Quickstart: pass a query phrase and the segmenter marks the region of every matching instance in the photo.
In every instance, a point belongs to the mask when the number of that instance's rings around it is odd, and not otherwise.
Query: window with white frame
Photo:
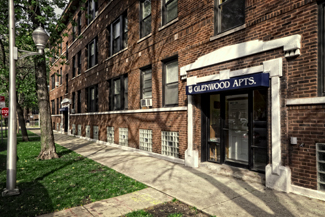
[[[110,97],[109,106],[110,110],[124,110],[128,109],[128,79],[127,74],[126,74],[113,79],[109,80],[110,90]]]
[[[128,128],[119,128],[119,145],[126,146],[128,146]]]
[[[145,69],[141,70],[141,99],[153,98],[152,97],[152,69],[150,68]]]
[[[178,14],[178,0],[162,0],[162,25],[164,25],[168,23],[176,18],[177,18]]]
[[[55,87],[55,75],[54,73],[51,77],[51,89],[54,89]]]
[[[98,63],[98,39],[97,37],[93,39],[87,46],[87,53],[88,55],[87,54],[88,64],[88,68],[92,68],[94,66]]]
[[[115,144],[114,143],[114,127],[107,127],[107,142]]]
[[[98,85],[93,85],[93,86],[86,88],[86,94],[87,108],[87,112],[98,112]]]
[[[60,85],[62,85],[62,66],[60,69]]]
[[[151,0],[140,0],[140,38],[142,38],[146,36],[151,33]]]
[[[152,130],[150,130],[140,129],[139,136],[139,140],[140,142],[139,147],[142,151],[143,150],[147,151],[152,152]]]
[[[215,0],[215,34],[221,33],[244,24],[245,22],[245,1],[243,0]]]
[[[111,24],[107,27],[108,32],[109,50],[109,56],[113,55],[114,54],[127,47],[128,35],[128,24],[127,13],[123,13],[122,15]]]
[[[77,66],[76,56],[73,56],[72,63],[72,78],[74,78],[76,74]]]
[[[54,115],[55,113],[55,100],[51,100],[52,112],[51,110],[52,113],[50,114]]]
[[[87,12],[88,24],[90,24],[93,19],[98,15],[98,0],[89,0],[86,4]]]
[[[164,80],[163,85],[164,83],[163,96],[164,100],[163,101],[164,106],[177,106],[178,104],[178,63],[177,58],[176,60],[172,60],[167,62],[164,62],[163,67],[164,65]]]
[[[174,157],[179,158],[179,133],[177,132],[172,132],[162,131],[161,134],[161,151],[162,155],[165,155]]]
[[[79,51],[77,55],[77,72],[78,70],[77,74],[80,75],[81,73],[81,51]]]

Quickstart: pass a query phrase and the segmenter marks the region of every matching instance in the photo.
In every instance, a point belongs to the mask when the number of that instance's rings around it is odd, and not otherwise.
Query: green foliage
[[[18,157],[17,166],[17,185],[21,192],[20,196],[10,197],[0,197],[0,216],[4,216],[8,217],[15,216],[35,216],[85,204],[88,203],[125,194],[146,188],[145,185],[98,163],[56,144],[56,151],[61,158],[44,161],[40,161],[36,160],[40,149],[40,141],[33,141],[31,142],[19,142],[17,148]],[[6,187],[6,150],[0,153],[0,188]]]
[[[184,215],[180,213],[174,213],[167,216],[170,217],[181,217]]]
[[[143,210],[137,210],[139,211],[134,211],[132,212],[127,214],[126,217],[152,217],[153,215]]]

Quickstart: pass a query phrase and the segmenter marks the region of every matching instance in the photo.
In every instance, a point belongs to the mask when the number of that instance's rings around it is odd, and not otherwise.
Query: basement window
[[[142,151],[143,150],[147,151],[152,152],[152,130],[148,130],[140,129],[140,133],[139,137],[140,141],[139,147]]]
[[[114,127],[107,127],[107,142],[114,144]]]
[[[174,157],[179,158],[179,133],[177,132],[172,132],[162,131],[161,134],[161,146],[162,150],[161,151],[162,155],[165,155]]]
[[[128,128],[119,128],[119,145],[126,146],[128,146]]]
[[[325,191],[325,143],[317,143],[316,146],[316,150],[317,154],[316,159],[317,157],[317,178],[318,190],[323,191]]]

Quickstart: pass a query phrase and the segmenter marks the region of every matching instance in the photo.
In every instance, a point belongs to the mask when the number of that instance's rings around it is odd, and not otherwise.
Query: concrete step
[[[260,184],[265,185],[265,174],[260,173],[241,168],[233,167],[228,165],[224,165],[208,162],[202,162],[204,163],[200,163],[200,167],[204,167],[214,172],[216,172],[216,174],[225,176],[232,177],[243,180],[249,182],[259,183]]]

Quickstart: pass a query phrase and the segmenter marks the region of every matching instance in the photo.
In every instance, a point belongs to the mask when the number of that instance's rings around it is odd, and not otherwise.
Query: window
[[[140,129],[139,136],[139,141],[140,139],[139,145],[139,149],[147,151],[152,152],[152,130],[148,130]]]
[[[228,30],[244,24],[245,22],[245,1],[241,0],[215,0],[215,34],[217,34]]]
[[[163,102],[164,106],[177,106],[178,104],[178,61],[176,60],[170,60],[172,61],[165,62],[163,67],[164,71],[164,77]]]
[[[164,25],[168,23],[174,19],[177,18],[178,14],[178,0],[162,0],[162,25]]]
[[[52,110],[51,112],[53,116],[55,113],[55,100],[51,100]]]
[[[86,88],[87,100],[87,112],[98,112],[98,85],[96,85]]]
[[[60,68],[60,85],[62,85],[62,68]]]
[[[141,70],[141,99],[152,98],[152,70],[150,67],[149,69]]]
[[[73,42],[75,40],[77,32],[77,25],[75,21],[76,20],[73,20],[72,25],[72,32]]]
[[[110,47],[110,55],[112,55],[123,49],[127,47],[128,33],[128,24],[127,15],[128,14],[124,13],[116,20],[110,25],[108,26]]]
[[[179,156],[179,133],[177,132],[172,132],[162,131],[161,134],[161,146],[162,150],[161,151],[162,155],[165,155],[174,157],[178,158]]]
[[[112,79],[109,81],[110,85],[110,100],[109,102],[110,110],[121,110],[128,109],[128,79],[127,75],[125,75],[114,79]]]
[[[56,104],[57,109],[57,113],[55,114],[59,114],[60,113],[59,108],[59,98],[57,98],[56,102],[57,100],[57,106]]]
[[[81,33],[81,12],[79,12],[78,15],[77,21],[78,35],[82,34]]]
[[[88,68],[90,68],[96,65],[98,61],[98,55],[97,51],[98,53],[97,44],[98,40],[96,36],[96,38],[90,42],[87,46],[87,50],[88,54],[87,58],[88,60]]]
[[[144,37],[147,35],[151,33],[151,0],[140,0],[140,38]]]
[[[68,73],[66,76],[66,93],[68,93]]]
[[[74,109],[75,109],[75,92],[73,92],[72,95],[72,103],[71,108]]]
[[[74,55],[73,59],[72,63],[73,61],[72,68],[72,78],[74,78],[76,73],[77,66],[76,65],[77,63],[76,58]]]
[[[107,127],[107,142],[114,144],[114,127]]]
[[[55,87],[55,75],[54,73],[51,77],[51,89],[54,89]]]
[[[68,61],[68,42],[66,42],[66,61]]]
[[[81,113],[81,90],[79,90],[77,94],[77,112],[80,113]]]
[[[319,3],[318,14],[319,15],[318,20],[318,39],[319,37],[318,44],[319,49],[318,52],[318,60],[319,58],[318,65],[318,95],[321,96],[325,96],[325,64],[324,60],[325,48],[324,42],[325,44],[325,2],[323,1]]]
[[[57,83],[59,83],[60,75],[59,77],[60,73],[59,75],[59,70],[57,70]]]
[[[128,128],[119,128],[119,145],[126,146],[128,146]]]
[[[98,15],[98,0],[89,0],[86,4],[87,11],[88,17],[88,24],[90,24],[93,19]]]
[[[82,74],[81,73],[81,51],[79,51],[77,55],[78,55],[78,59],[77,57],[78,61],[77,65],[78,75]]]

